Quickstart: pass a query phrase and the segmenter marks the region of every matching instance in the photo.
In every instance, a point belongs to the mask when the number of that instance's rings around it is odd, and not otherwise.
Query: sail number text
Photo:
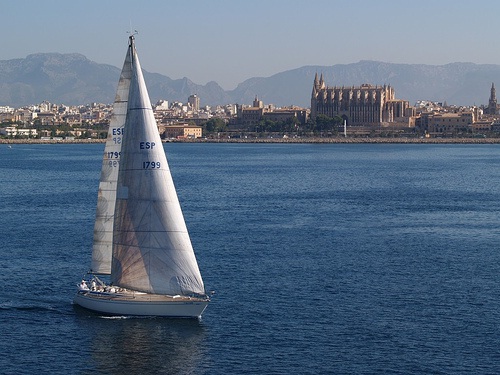
[[[146,161],[142,163],[143,170],[144,169],[159,169],[160,167],[160,162],[150,161]]]
[[[121,152],[116,152],[116,151],[114,152],[107,152],[106,155],[107,153],[107,158],[110,159],[116,159],[120,158],[121,154]]]
[[[107,151],[109,152],[105,152],[104,158],[108,160],[108,165],[111,167],[118,167],[119,163],[120,155],[121,157],[121,152],[115,151]]]
[[[145,169],[159,169],[160,167],[160,162],[158,161],[144,161],[142,164],[142,168]],[[142,141],[144,142],[139,142],[139,148],[142,150],[152,150],[156,145],[156,143],[154,142]]]
[[[152,150],[156,145],[156,143],[154,142],[140,142],[140,149],[150,149]]]
[[[124,128],[122,127],[120,128],[112,128],[113,142],[116,144],[121,144],[122,139],[121,136],[123,136],[124,132]]]

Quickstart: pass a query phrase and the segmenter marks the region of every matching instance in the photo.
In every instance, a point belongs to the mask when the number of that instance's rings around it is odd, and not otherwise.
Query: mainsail
[[[127,118],[124,126],[125,130],[123,137],[117,187],[114,226],[113,251],[111,274],[111,283],[118,286],[147,293],[177,295],[204,294],[204,286],[170,172],[135,48],[133,35],[130,39],[131,68],[132,72],[128,102]]]
[[[110,122],[103,158],[99,185],[94,232],[93,248],[92,253],[91,272],[98,274],[110,274],[111,268],[114,212],[115,206],[117,181],[122,142],[122,138],[127,110],[127,106],[131,75],[131,54],[129,48],[125,60],[120,77],[113,107],[113,112]]]

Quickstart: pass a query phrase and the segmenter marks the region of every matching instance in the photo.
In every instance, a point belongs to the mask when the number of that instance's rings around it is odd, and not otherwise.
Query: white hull
[[[80,306],[93,311],[109,315],[142,316],[177,317],[193,318],[200,317],[210,301],[198,298],[161,296],[162,295],[135,294],[102,293],[96,292],[78,292],[74,298],[74,303]]]

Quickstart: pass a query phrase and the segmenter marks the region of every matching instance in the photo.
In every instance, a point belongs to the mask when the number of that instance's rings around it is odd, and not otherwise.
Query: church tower
[[[323,77],[323,73],[318,80],[318,74],[316,73],[315,75],[311,97],[311,118],[315,119],[317,115],[317,111],[318,99],[319,93],[326,90],[327,88],[324,81]]]
[[[257,96],[256,96],[253,102],[253,107],[259,108],[263,108],[264,106],[263,101],[259,100]]]
[[[494,86],[494,83],[492,83],[492,87],[491,87],[489,103],[488,108],[488,113],[492,115],[498,114],[497,105],[496,90]]]

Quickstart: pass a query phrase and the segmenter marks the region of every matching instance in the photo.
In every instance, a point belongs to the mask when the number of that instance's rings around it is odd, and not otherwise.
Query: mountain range
[[[444,65],[400,64],[375,61],[361,61],[354,63],[329,66],[306,66],[278,73],[268,77],[256,77],[248,79],[241,83],[233,90],[224,90],[216,82],[212,81],[204,85],[197,84],[185,77],[181,79],[173,79],[160,74],[143,71],[153,105],[158,99],[186,102],[191,93],[199,96],[201,105],[222,105],[231,103],[251,104],[256,96],[266,104],[281,106],[295,105],[309,108],[313,81],[316,73],[323,74],[325,82],[328,86],[348,86],[366,83],[377,85],[391,85],[395,90],[397,99],[409,100],[412,105],[418,100],[426,100],[444,102],[457,105],[487,105],[492,83],[500,82],[500,65],[465,63],[452,63]],[[109,103],[113,102],[120,71],[118,67],[94,62],[79,54],[37,53],[20,59],[0,60],[0,104],[15,107],[39,103],[45,100],[53,103],[71,105],[87,104],[92,102]]]

